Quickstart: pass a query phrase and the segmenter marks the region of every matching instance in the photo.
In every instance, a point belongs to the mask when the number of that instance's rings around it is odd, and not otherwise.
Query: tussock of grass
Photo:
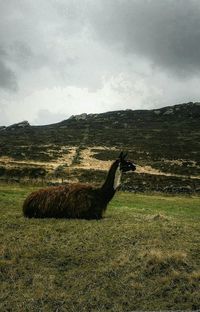
[[[0,186],[1,240],[1,294],[0,311],[62,311],[114,311],[119,312],[139,310],[194,310],[199,308],[200,296],[199,288],[200,280],[200,265],[199,198],[140,195],[125,193],[119,193],[111,203],[104,219],[97,221],[47,219],[37,220],[24,218],[21,210],[23,199],[33,189],[29,187]]]
[[[153,220],[157,221],[161,220],[159,221],[168,221],[168,218],[166,216],[159,213],[157,214],[154,216],[153,215]]]
[[[186,271],[190,271],[191,267],[186,253],[182,251],[176,251],[168,252],[159,250],[151,249],[150,251],[142,255],[143,258],[144,256],[145,262],[145,271],[144,269],[145,274],[149,275],[153,275],[157,274],[161,275],[165,275],[175,270]]]

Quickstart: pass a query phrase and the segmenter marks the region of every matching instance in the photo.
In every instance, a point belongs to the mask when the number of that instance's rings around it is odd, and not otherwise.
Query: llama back
[[[51,187],[34,192],[29,195],[24,202],[23,207],[23,212],[25,217],[44,218],[48,217],[63,218],[84,218],[88,219],[95,216],[96,213],[97,218],[101,217],[98,207],[99,206],[99,202],[97,194],[98,191],[92,187],[87,185],[77,184],[68,185],[56,187]]]
[[[39,190],[31,193],[25,200],[23,206],[23,212],[25,217],[39,217],[37,218],[48,217],[54,211],[54,215],[56,213],[55,210],[59,209],[58,208],[59,203],[58,202],[57,196],[58,192],[60,195],[64,193],[64,188],[58,187],[50,187],[48,188]],[[68,192],[67,188],[65,192]]]

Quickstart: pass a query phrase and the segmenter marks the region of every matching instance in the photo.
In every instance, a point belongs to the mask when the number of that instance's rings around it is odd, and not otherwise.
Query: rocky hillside
[[[45,126],[32,126],[26,121],[6,127],[0,127],[0,175],[1,179],[20,178],[40,178],[48,180],[60,179],[77,181],[78,180],[100,182],[103,178],[112,160],[117,157],[120,150],[125,150],[129,152],[129,158],[133,159],[138,165],[137,173],[125,178],[125,185],[130,189],[155,189],[160,190],[178,188],[184,188],[198,190],[200,178],[200,103],[190,103],[150,110],[127,110],[110,112],[99,114],[84,114],[73,116],[59,123]]]

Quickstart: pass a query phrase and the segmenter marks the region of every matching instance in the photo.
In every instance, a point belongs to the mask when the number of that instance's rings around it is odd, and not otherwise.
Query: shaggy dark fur
[[[105,211],[107,203],[102,198],[101,190],[95,189],[91,186],[84,185],[78,184],[62,186],[56,187],[52,187],[45,189],[40,190],[29,195],[25,201],[23,207],[23,211],[25,216],[30,217],[45,218],[43,217],[67,218],[77,218],[94,219],[98,219],[102,217],[103,210]]]
[[[55,187],[51,187],[34,192],[29,195],[24,202],[23,207],[23,212],[25,217],[46,218],[50,217],[61,218],[70,218],[93,219],[98,219],[102,218],[108,203],[111,200],[115,193],[114,184],[115,174],[117,169],[122,162],[122,153],[120,153],[121,158],[116,160],[111,166],[105,182],[101,188],[95,188],[92,186],[81,184],[73,184]],[[129,165],[129,169],[123,171],[135,170],[135,167],[130,169],[130,165],[135,166],[131,163],[125,161],[123,156],[124,166],[125,169],[125,163]]]

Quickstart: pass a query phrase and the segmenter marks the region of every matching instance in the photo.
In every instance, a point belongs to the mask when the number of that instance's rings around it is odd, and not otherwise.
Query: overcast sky
[[[73,114],[102,112],[121,109],[149,109],[181,103],[200,100],[200,0],[194,0],[33,0],[0,0],[0,125],[7,125],[27,119],[32,124],[46,124],[60,121],[66,119]]]

